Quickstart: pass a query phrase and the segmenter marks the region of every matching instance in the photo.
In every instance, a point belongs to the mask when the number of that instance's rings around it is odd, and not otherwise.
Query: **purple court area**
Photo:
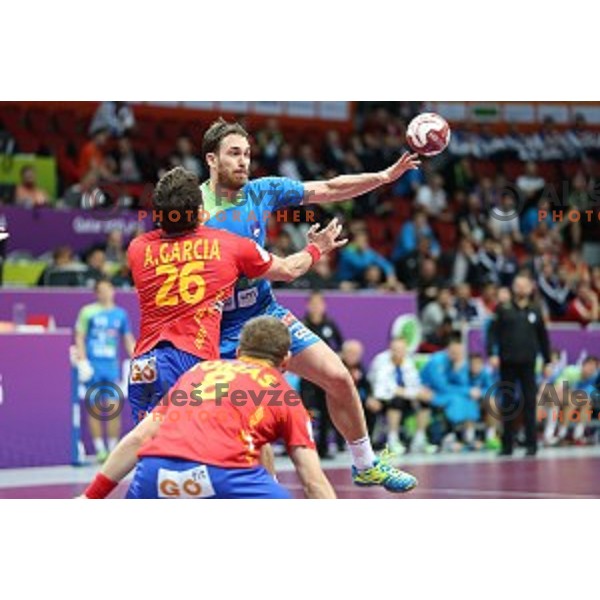
[[[420,486],[410,494],[402,496],[392,496],[379,489],[361,489],[352,485],[348,468],[326,469],[327,474],[341,499],[549,499],[573,499],[600,498],[600,457],[579,457],[554,460],[516,459],[511,460],[441,464],[427,464],[413,465],[408,469],[420,479]],[[62,484],[0,488],[0,498],[24,499],[28,498],[51,499],[71,498],[84,490],[85,484]],[[302,498],[302,492],[296,476],[291,472],[282,472],[279,477],[281,482],[292,491],[295,497]],[[117,491],[114,497],[122,497],[128,488],[125,483]]]

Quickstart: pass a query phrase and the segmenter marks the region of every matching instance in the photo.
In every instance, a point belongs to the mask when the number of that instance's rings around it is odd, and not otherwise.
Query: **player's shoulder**
[[[157,229],[147,232],[135,237],[130,243],[128,248],[128,252],[134,251],[137,248],[154,241],[160,238],[161,231]]]
[[[83,306],[79,311],[78,316],[78,320],[80,323],[85,321],[89,321],[95,314],[99,312],[100,306],[96,303],[91,303]]]
[[[80,314],[87,315],[98,311],[100,307],[98,303],[97,302],[93,302],[83,306],[80,310]]]
[[[210,227],[202,224],[198,231],[198,237],[213,240],[217,240],[234,245],[246,244],[249,240],[225,229]]]
[[[385,363],[387,362],[391,362],[391,351],[389,350],[385,350],[376,355],[372,361],[372,365],[376,366],[380,366]]]
[[[244,189],[246,196],[249,191],[259,191],[270,198],[278,198],[282,193],[290,191],[303,191],[305,185],[301,182],[290,178],[277,176],[267,176],[251,180],[247,183]]]

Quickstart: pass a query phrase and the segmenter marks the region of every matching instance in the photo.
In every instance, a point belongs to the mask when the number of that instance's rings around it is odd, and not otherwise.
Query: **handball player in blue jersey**
[[[342,176],[327,181],[299,182],[287,178],[271,177],[249,181],[251,154],[249,135],[241,125],[220,119],[209,128],[204,137],[202,151],[210,172],[210,179],[202,185],[206,226],[222,229],[253,240],[260,245],[265,245],[269,216],[279,209],[304,205],[342,202],[394,182],[407,172],[419,168],[418,156],[406,153],[393,165],[381,172]],[[336,427],[348,443],[353,459],[353,480],[359,486],[382,486],[390,492],[406,492],[417,485],[416,479],[392,467],[387,456],[376,457],[372,449],[359,396],[351,377],[338,356],[317,336],[311,332],[285,308],[278,304],[269,282],[260,279],[252,280],[242,279],[224,310],[221,333],[221,358],[234,358],[243,326],[248,320],[263,315],[275,316],[288,326],[292,340],[289,370],[325,390],[329,410]]]

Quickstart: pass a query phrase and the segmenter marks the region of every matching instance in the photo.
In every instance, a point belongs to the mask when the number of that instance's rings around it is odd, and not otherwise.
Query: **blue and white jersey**
[[[237,199],[219,197],[211,190],[208,181],[202,185],[202,190],[205,215],[210,218],[205,222],[206,226],[227,231],[252,240],[264,248],[266,242],[267,228],[270,215],[280,209],[302,205],[305,193],[303,183],[286,178],[270,177],[250,181],[242,188]],[[221,328],[222,339],[238,332],[248,320],[264,313],[268,306],[275,301],[270,282],[260,279],[251,280],[243,278],[238,281],[233,297],[225,304]]]
[[[118,352],[120,338],[125,335],[131,333],[131,328],[128,316],[125,310],[117,306],[106,308],[97,303],[84,306],[79,313],[75,330],[85,336],[86,355],[94,370],[99,373],[110,374],[111,378],[118,378],[120,372]]]

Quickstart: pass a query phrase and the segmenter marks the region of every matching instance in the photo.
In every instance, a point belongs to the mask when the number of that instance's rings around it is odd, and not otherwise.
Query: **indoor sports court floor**
[[[498,459],[490,454],[418,456],[405,458],[402,464],[420,479],[420,488],[405,496],[392,496],[378,489],[359,489],[351,484],[347,454],[325,464],[326,471],[341,499],[427,499],[431,498],[450,499],[492,499],[496,498],[517,499],[600,499],[600,446],[591,448],[542,450],[538,459]],[[81,492],[97,470],[95,466],[82,467],[57,467],[10,470],[0,470],[0,498],[71,498]],[[296,497],[302,497],[301,490],[290,463],[285,459],[278,459],[279,480],[290,489]],[[116,492],[116,497],[123,497],[128,485],[123,483]]]

